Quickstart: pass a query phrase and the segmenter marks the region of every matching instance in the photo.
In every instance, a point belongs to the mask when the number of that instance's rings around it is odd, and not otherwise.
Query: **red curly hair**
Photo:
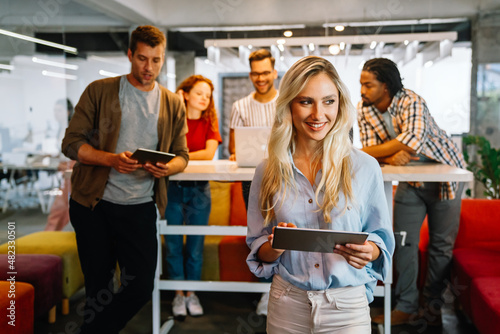
[[[210,87],[211,91],[210,101],[207,109],[202,111],[201,117],[209,121],[211,125],[213,130],[218,130],[218,122],[217,115],[214,104],[213,95],[214,86],[211,80],[201,75],[192,75],[184,80],[177,88],[176,91],[181,90],[188,94],[192,88],[199,82],[203,82],[207,83]],[[184,101],[186,105],[187,108],[187,101]]]

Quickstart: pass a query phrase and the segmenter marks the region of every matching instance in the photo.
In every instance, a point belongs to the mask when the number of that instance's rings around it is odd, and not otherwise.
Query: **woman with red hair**
[[[222,142],[218,129],[218,121],[213,99],[213,92],[214,86],[210,80],[200,75],[193,75],[184,80],[176,90],[185,103],[186,109],[188,132],[186,136],[190,160],[213,160],[218,144]],[[170,181],[168,189],[168,203],[165,214],[168,225],[207,225],[211,208],[210,187],[208,181]],[[183,243],[184,235],[166,235],[166,257],[168,277],[174,280],[200,280],[203,256],[204,235],[190,235],[186,237],[185,250]],[[203,316],[203,309],[198,298],[192,290],[185,292],[178,290],[172,304],[174,317],[179,320],[184,320],[188,310],[191,316]]]

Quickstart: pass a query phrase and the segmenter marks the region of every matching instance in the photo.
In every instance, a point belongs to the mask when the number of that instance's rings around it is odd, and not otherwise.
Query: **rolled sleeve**
[[[380,249],[380,253],[379,258],[372,262],[371,266],[367,268],[369,273],[378,280],[384,281],[388,278],[391,278],[390,274],[390,270],[392,262],[392,255],[394,248],[394,242],[388,242],[391,238],[387,238],[387,236],[384,238],[379,235],[375,233],[370,233],[367,240],[371,241],[377,245]],[[388,250],[387,246],[392,247],[392,251]],[[392,241],[394,238],[392,237]]]
[[[402,125],[402,132],[397,136],[397,140],[415,150],[418,155],[423,149],[423,144],[427,135],[427,127],[426,125],[428,121],[426,118],[428,114],[426,105],[424,100],[420,98],[414,100],[408,98],[409,101],[403,100],[403,104],[400,108],[404,111],[400,115],[401,119],[397,122]]]
[[[250,270],[255,276],[260,277],[269,278],[275,274],[277,270],[279,263],[279,258],[273,262],[264,262],[259,259],[257,253],[261,246],[266,242],[268,242],[267,235],[264,235],[253,240],[249,245],[250,252],[247,258],[247,264]],[[247,240],[248,243],[248,237]]]
[[[259,196],[265,162],[262,162],[257,168],[251,186],[249,198],[247,218],[247,223],[248,227],[246,241],[250,251],[246,261],[250,270],[255,276],[269,278],[276,272],[279,264],[279,258],[273,262],[263,262],[258,257],[258,252],[261,246],[266,242],[268,242],[268,237],[272,232],[272,225],[264,226],[263,227],[264,219],[259,208]]]
[[[382,174],[380,168],[373,167],[374,173],[372,180],[371,191],[366,198],[366,208],[362,218],[365,232],[369,233],[367,240],[376,244],[380,250],[380,254],[379,258],[372,262],[367,267],[368,272],[377,279],[383,281],[390,278],[390,271],[392,264],[392,256],[395,246],[395,241],[391,221],[384,190]]]

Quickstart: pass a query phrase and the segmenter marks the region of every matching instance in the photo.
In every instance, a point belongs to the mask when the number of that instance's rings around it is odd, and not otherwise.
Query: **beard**
[[[272,89],[273,85],[272,83],[267,83],[267,85],[266,86],[261,88],[259,87],[254,84],[254,88],[259,94],[264,95],[270,91]]]
[[[362,100],[362,103],[363,107],[368,107],[374,104],[373,103],[373,102],[369,100],[365,100],[365,97],[363,96],[361,96]]]

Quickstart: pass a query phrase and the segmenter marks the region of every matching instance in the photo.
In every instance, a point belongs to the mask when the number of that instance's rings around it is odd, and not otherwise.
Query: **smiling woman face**
[[[209,84],[203,81],[198,81],[188,93],[184,93],[184,97],[187,102],[187,106],[188,110],[193,109],[201,112],[207,109],[209,105],[212,93],[211,88]]]
[[[324,73],[320,73],[310,78],[304,89],[292,100],[291,108],[293,125],[296,130],[297,146],[311,146],[324,139],[326,135],[332,128],[334,124],[338,113],[339,101],[339,93],[337,87],[329,77]]]

